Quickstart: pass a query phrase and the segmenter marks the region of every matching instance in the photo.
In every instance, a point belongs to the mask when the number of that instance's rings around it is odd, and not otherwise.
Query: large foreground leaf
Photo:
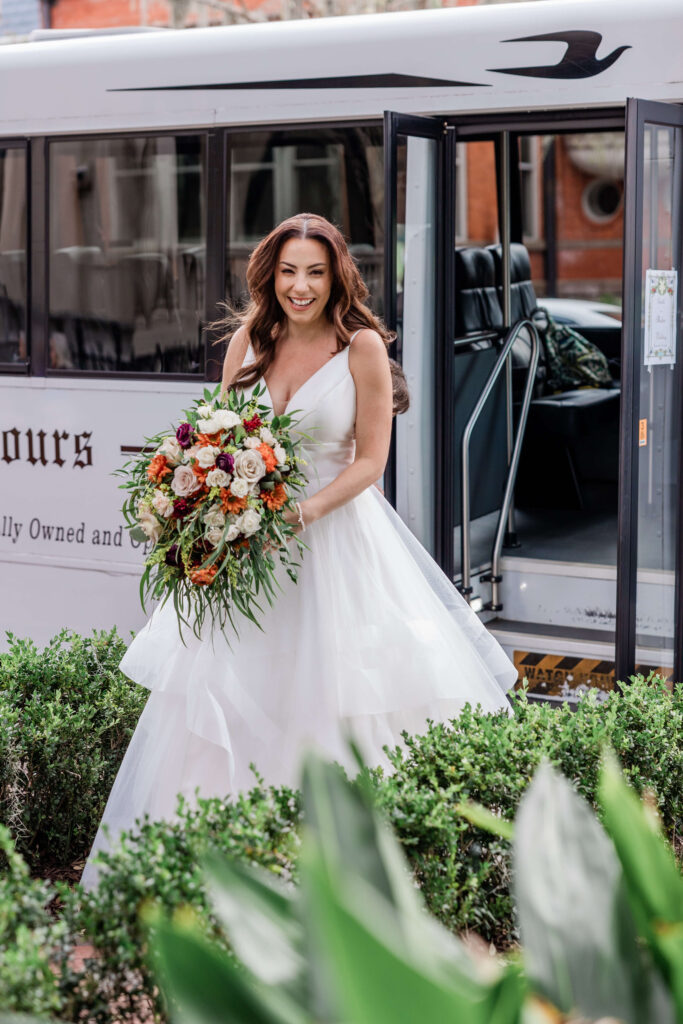
[[[526,965],[530,980],[543,996],[566,1013],[578,1010],[589,1018],[612,1017],[631,1024],[645,1024],[656,1019],[661,1024],[674,1019],[670,1008],[660,1007],[661,1017],[651,1016],[658,986],[656,976],[639,949],[637,931],[625,893],[621,867],[611,842],[586,803],[577,795],[566,780],[544,762],[521,801],[515,825],[514,854],[515,892]]]
[[[606,827],[613,841],[623,868],[630,902],[641,932],[646,939],[674,997],[678,1021],[683,1023],[683,880],[671,850],[661,833],[654,817],[625,782],[613,757],[607,757],[603,763],[598,792]]]

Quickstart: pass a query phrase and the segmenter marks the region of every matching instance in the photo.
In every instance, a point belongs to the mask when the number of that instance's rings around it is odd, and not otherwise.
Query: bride
[[[505,693],[516,681],[516,671],[494,639],[373,485],[382,475],[389,450],[392,416],[392,378],[387,351],[388,332],[365,304],[367,291],[340,232],[322,217],[302,213],[281,223],[254,249],[246,272],[251,300],[227,349],[222,386],[251,390],[260,382],[274,414],[292,413],[305,440],[307,493],[288,519],[301,530],[307,547],[297,585],[284,576],[280,595],[261,617],[262,631],[246,619],[230,642],[207,626],[200,640],[188,629],[182,643],[171,601],[156,611],[132,643],[120,666],[128,676],[151,692],[114,784],[82,881],[86,888],[97,884],[95,853],[146,814],[152,819],[173,818],[178,796],[224,796],[254,785],[253,764],[267,784],[296,785],[302,750],[313,748],[353,769],[347,738],[353,737],[369,765],[387,764],[383,747],[399,744],[402,730],[420,731],[428,719],[445,720],[457,716],[466,702],[492,712],[509,707]]]

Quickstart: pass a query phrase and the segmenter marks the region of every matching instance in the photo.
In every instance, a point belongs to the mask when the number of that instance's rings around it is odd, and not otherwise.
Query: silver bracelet
[[[297,501],[294,506],[297,513],[298,521],[301,528],[301,532],[305,532],[305,524],[301,504]]]

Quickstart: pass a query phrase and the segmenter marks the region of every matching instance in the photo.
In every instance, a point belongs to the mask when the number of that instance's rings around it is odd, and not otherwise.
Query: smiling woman
[[[284,221],[254,249],[247,271],[251,300],[227,349],[223,383],[272,406],[276,418],[295,404],[288,426],[298,436],[308,482],[304,498],[283,516],[295,529],[305,530],[306,551],[296,584],[279,572],[280,598],[261,613],[258,627],[247,619],[230,639],[203,626],[195,633],[180,628],[170,601],[158,609],[133,642],[120,667],[129,677],[153,691],[116,780],[103,820],[112,837],[144,816],[172,818],[179,791],[189,797],[223,795],[252,787],[251,763],[269,784],[293,784],[303,752],[311,747],[354,770],[347,740],[352,737],[369,765],[387,763],[385,749],[397,746],[403,731],[419,731],[428,719],[443,721],[457,716],[467,702],[492,712],[510,709],[504,692],[516,682],[516,670],[453,586],[372,485],[382,474],[388,453],[392,419],[392,383],[387,350],[390,334],[365,304],[366,289],[340,232],[321,217],[303,214]],[[97,867],[91,860],[83,879],[88,887],[95,882]],[[100,831],[95,850],[108,842]]]

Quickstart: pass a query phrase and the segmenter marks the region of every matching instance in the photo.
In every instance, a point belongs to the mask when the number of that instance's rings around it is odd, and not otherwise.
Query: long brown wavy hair
[[[338,352],[347,346],[354,331],[367,327],[377,331],[387,346],[393,341],[393,336],[365,303],[369,293],[340,231],[326,219],[315,214],[303,213],[291,217],[282,222],[256,246],[249,259],[246,276],[250,299],[245,309],[238,313],[231,311],[223,324],[228,330],[227,338],[240,326],[246,328],[256,359],[237,373],[231,386],[250,387],[265,375],[274,360],[276,345],[286,322],[286,315],[275,295],[274,274],[282,247],[291,238],[313,239],[325,245],[329,255],[332,283],[326,314],[335,331]]]

